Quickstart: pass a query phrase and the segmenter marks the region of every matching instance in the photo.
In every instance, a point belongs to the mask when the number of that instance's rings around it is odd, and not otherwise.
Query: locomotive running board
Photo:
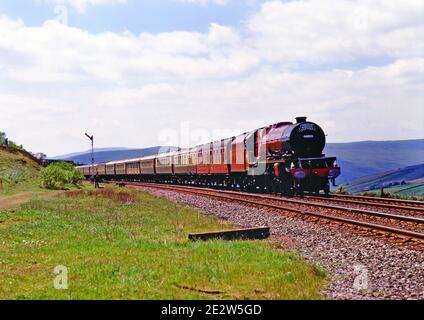
[[[233,240],[260,240],[267,239],[270,235],[270,227],[261,227],[259,228],[254,228],[235,230],[219,232],[212,232],[193,234],[189,234],[189,240],[195,241],[220,240],[232,241]]]

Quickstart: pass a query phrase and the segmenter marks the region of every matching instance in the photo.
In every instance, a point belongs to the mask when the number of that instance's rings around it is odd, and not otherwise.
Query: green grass
[[[423,198],[424,196],[424,184],[416,184],[418,185],[410,186],[409,186],[406,188],[401,189],[395,192],[396,194],[412,196],[417,196]]]
[[[211,217],[205,217],[195,210],[137,191],[108,189],[99,193],[92,191],[75,192],[48,199],[34,199],[18,209],[0,212],[0,299],[321,299],[319,292],[326,286],[326,277],[322,270],[307,264],[296,252],[285,252],[267,242],[253,241],[233,241],[188,242],[187,233],[232,228]],[[58,265],[65,265],[69,271],[69,290],[57,290],[53,288],[54,268]],[[212,290],[220,293],[211,294]]]
[[[391,194],[393,198],[406,199],[420,200],[424,200],[424,184],[420,183],[418,184],[412,184],[390,187],[392,188],[384,188],[384,192],[387,193]],[[379,190],[371,190],[373,191],[369,191],[366,193],[380,195],[381,191]],[[362,193],[357,193],[360,194]]]
[[[0,195],[6,195],[26,191],[40,191],[41,189],[39,186],[38,177],[40,166],[32,160],[18,153],[13,154],[0,149]]]

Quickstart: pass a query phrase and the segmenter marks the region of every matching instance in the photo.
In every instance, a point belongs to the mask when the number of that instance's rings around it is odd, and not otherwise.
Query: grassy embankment
[[[36,162],[24,156],[18,152],[16,153],[11,153],[0,149],[0,195],[8,195],[21,192],[42,191],[40,187],[38,178],[40,167]]]
[[[188,242],[187,233],[231,228],[214,218],[201,215],[198,211],[134,190],[107,189],[99,192],[91,191],[77,191],[42,200],[34,199],[17,209],[0,211],[0,299],[318,299],[326,281],[322,271],[305,263],[299,255],[293,252],[286,252],[266,242],[252,241],[225,242],[221,241],[201,242]],[[57,290],[52,287],[55,276],[52,270],[58,265],[67,266],[69,273],[69,290]]]
[[[389,196],[387,197],[396,198],[410,200],[419,200],[424,201],[424,184],[420,183],[415,184],[400,186],[396,186],[389,188],[385,188],[384,191]],[[369,191],[365,193],[357,193],[360,194],[372,194],[380,196],[381,190],[372,190],[374,191]]]

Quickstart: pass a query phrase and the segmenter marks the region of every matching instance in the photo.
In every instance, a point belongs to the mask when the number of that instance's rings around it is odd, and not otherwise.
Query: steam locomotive
[[[289,122],[282,122],[229,138],[186,149],[139,158],[77,167],[87,178],[96,174],[103,180],[120,181],[133,181],[200,186],[216,186],[233,189],[239,189],[252,192],[264,192],[281,193],[286,195],[301,194],[305,192],[318,194],[322,191],[327,195],[330,191],[330,182],[335,183],[335,179],[340,175],[341,170],[335,157],[326,157],[323,153],[326,143],[326,137],[322,128],[317,124],[307,121],[307,117],[297,117],[295,123]]]

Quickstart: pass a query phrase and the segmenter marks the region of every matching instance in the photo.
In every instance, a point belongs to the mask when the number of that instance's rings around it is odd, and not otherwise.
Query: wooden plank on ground
[[[259,228],[254,228],[235,230],[226,231],[218,232],[212,232],[193,234],[189,234],[189,240],[195,241],[200,240],[206,241],[209,240],[216,240],[216,239],[229,241],[234,240],[253,240],[258,239],[260,240],[268,238],[270,235],[270,227],[261,227]]]

